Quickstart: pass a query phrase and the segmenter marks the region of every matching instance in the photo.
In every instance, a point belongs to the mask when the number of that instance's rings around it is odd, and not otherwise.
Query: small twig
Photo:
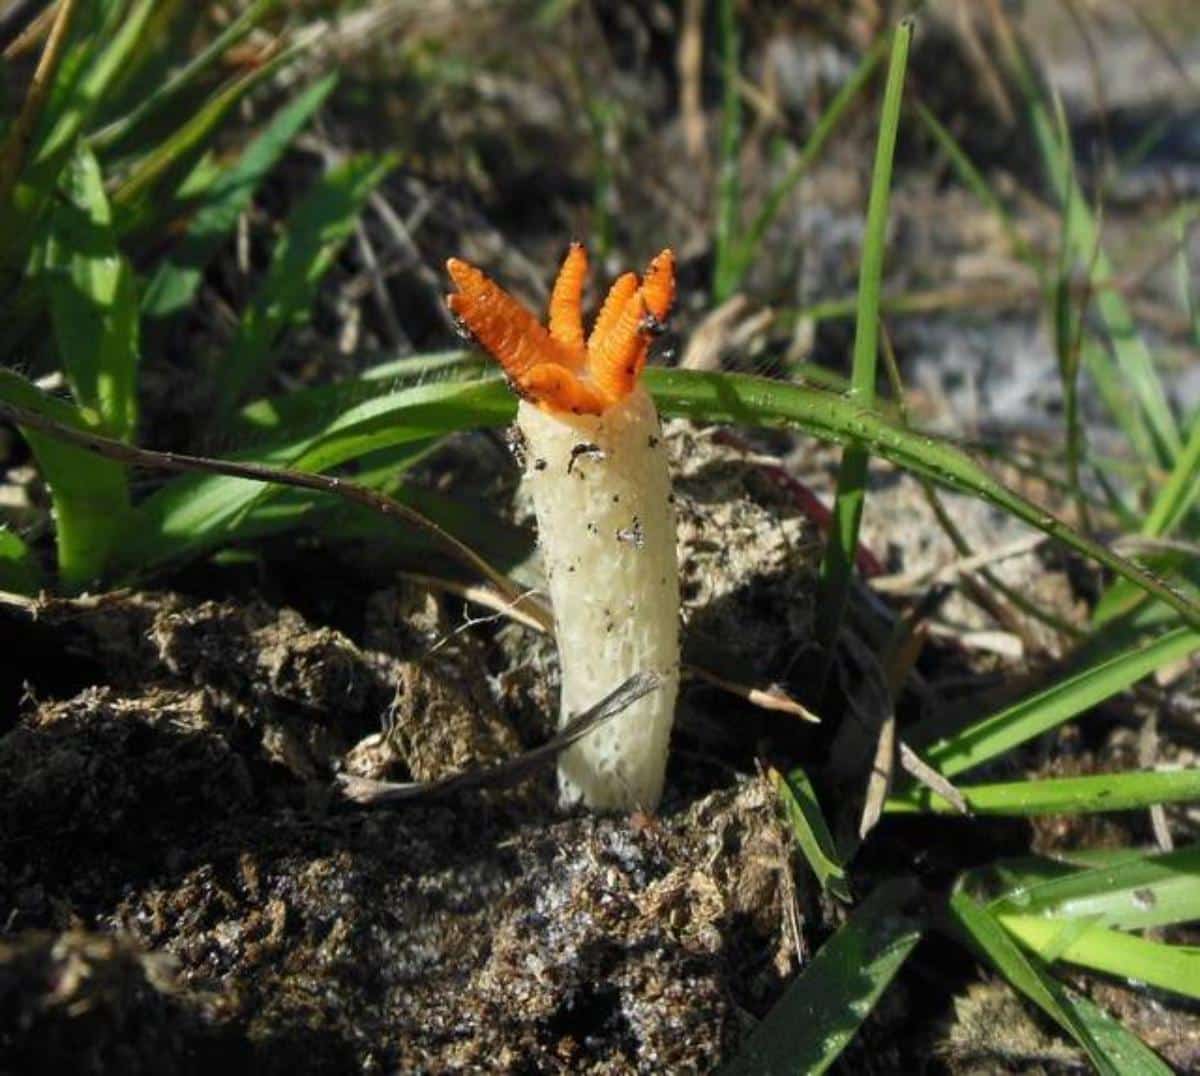
[[[61,0],[40,58],[34,73],[20,113],[10,128],[0,151],[0,204],[7,203],[22,167],[30,141],[51,88],[52,81],[62,55],[70,25],[77,6],[77,0]]]
[[[895,716],[894,708],[890,708],[885,715],[879,731],[873,763],[869,774],[862,812],[859,824],[859,838],[864,840],[877,824],[882,814],[891,786],[895,765],[896,749]]]
[[[682,668],[683,672],[713,685],[729,693],[743,698],[762,709],[786,713],[812,723],[820,723],[820,718],[797,700],[777,688],[765,689],[732,681],[697,666],[685,664]]]
[[[660,687],[660,678],[653,672],[643,672],[630,677],[597,704],[574,718],[546,743],[496,765],[477,768],[431,782],[396,783],[339,774],[338,782],[344,797],[363,805],[442,798],[470,789],[510,787],[523,782],[543,766],[553,761],[561,752],[644,696]]]
[[[18,59],[27,52],[31,50],[47,35],[58,10],[58,3],[52,3],[41,11],[10,40],[4,45],[3,58],[10,63]]]
[[[899,748],[900,767],[922,785],[952,805],[960,813],[968,816],[971,812],[968,803],[962,794],[949,780],[918,756],[914,750],[901,740]]]
[[[689,158],[704,167],[708,164],[706,152],[706,126],[703,105],[702,85],[704,0],[685,0],[680,16],[680,26],[676,56],[676,64],[679,75],[679,111],[682,118],[685,144]]]
[[[939,568],[922,570],[879,577],[872,580],[870,584],[873,589],[886,594],[903,594],[933,584],[946,584],[954,582],[962,575],[973,572],[980,568],[1030,553],[1049,539],[1040,533],[1023,537],[1003,546],[962,557]]]
[[[1113,549],[1123,555],[1178,553],[1187,556],[1200,558],[1200,544],[1182,539],[1131,534],[1115,538],[1111,544]]]
[[[44,4],[45,0],[12,0],[0,13],[0,48],[5,48],[26,29],[31,22],[39,16],[38,8]]]
[[[420,573],[400,572],[399,577],[427,587],[443,590],[464,600],[487,608],[524,626],[545,633],[553,623],[552,612],[536,591],[529,589],[519,594],[515,600],[509,600],[488,587],[457,581]]]

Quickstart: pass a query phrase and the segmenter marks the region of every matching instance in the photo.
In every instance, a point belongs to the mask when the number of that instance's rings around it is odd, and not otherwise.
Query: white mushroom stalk
[[[452,258],[447,267],[458,291],[447,300],[456,317],[503,367],[521,400],[516,421],[524,440],[525,477],[532,493],[545,572],[553,607],[562,678],[560,725],[590,707],[635,673],[655,672],[661,685],[564,752],[558,761],[562,801],[602,809],[654,809],[660,801],[679,678],[679,592],[670,476],[656,408],[638,380],[654,332],[667,316],[674,297],[674,259],[669,250],[654,258],[641,281],[631,272],[616,280],[585,343],[580,312],[587,258],[581,245],[571,246],[551,296],[549,329],[480,271]]]

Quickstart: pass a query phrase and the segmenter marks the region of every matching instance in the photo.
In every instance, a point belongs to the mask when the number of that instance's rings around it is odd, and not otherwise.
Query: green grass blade
[[[238,440],[295,438],[304,431],[324,426],[333,418],[366,401],[422,385],[473,380],[495,373],[495,362],[465,348],[451,351],[412,355],[378,364],[364,371],[355,380],[302,389],[252,402],[239,411],[230,425],[230,435]]]
[[[268,452],[241,457],[275,465],[318,472],[382,449],[421,442],[476,425],[497,425],[511,419],[516,407],[502,381],[493,381],[423,385],[363,403],[338,416],[318,433],[275,446]],[[221,543],[245,513],[278,493],[278,487],[230,476],[186,475],[172,481],[139,505],[117,567],[124,572],[144,572]]]
[[[803,770],[795,769],[785,776],[772,770],[772,780],[800,849],[823,889],[839,899],[848,902],[851,898],[847,876],[814,790]]]
[[[1021,816],[1061,813],[1078,814],[1141,809],[1157,804],[1200,800],[1200,769],[1173,771],[1155,771],[1032,780],[969,786],[956,785],[973,814]],[[926,788],[910,786],[888,800],[884,809],[892,813],[934,812],[939,813],[957,813],[956,808]]]
[[[1050,963],[1061,960],[1100,972],[1200,999],[1200,948],[1167,944],[1078,920],[1064,920],[1017,914],[1000,914],[997,919],[1022,945]]]
[[[116,80],[134,63],[159,0],[135,0],[119,23],[107,44],[69,90],[46,135],[40,142],[19,183],[13,203],[0,209],[0,261],[11,262],[13,257],[21,258],[33,228],[52,197],[59,174],[74,151],[75,144]]]
[[[1157,669],[1187,656],[1200,649],[1200,632],[1186,628],[1179,628],[1113,656],[1103,657],[1084,668],[1053,683],[1048,687],[959,731],[921,747],[923,728],[918,724],[910,734],[910,742],[920,747],[923,758],[945,776],[952,777],[992,759],[1063,723],[1131,686]]]
[[[113,549],[124,528],[129,504],[126,468],[39,433],[23,430],[43,477],[50,488],[54,514],[59,576],[64,589],[78,591],[104,576]],[[74,428],[94,431],[98,423],[72,404],[49,396],[15,373],[0,367],[0,398]]]
[[[1153,433],[1147,422],[1144,410],[1138,403],[1129,389],[1128,380],[1103,345],[1085,336],[1081,348],[1081,355],[1100,397],[1117,425],[1125,435],[1144,468],[1150,464],[1158,465],[1158,454]]]
[[[893,38],[871,184],[858,293],[858,302],[850,397],[856,404],[869,410],[874,406],[878,352],[879,308],[893,159],[899,124],[907,59],[913,31],[911,18],[900,22]],[[866,446],[860,443],[846,446],[841,463],[833,519],[820,574],[820,597],[814,630],[818,642],[830,651],[836,639],[848,598],[863,508],[869,455]]]
[[[102,431],[120,440],[131,440],[137,424],[137,372],[139,360],[139,321],[136,285],[132,268],[118,250],[100,168],[94,156],[85,150],[77,154],[65,171],[62,196],[50,212],[44,271],[53,329],[62,365],[78,404],[99,414]]]
[[[254,0],[237,17],[232,20],[198,53],[176,71],[126,115],[110,124],[89,139],[94,151],[103,151],[131,138],[142,124],[160,113],[168,106],[176,103],[183,91],[212,66],[234,45],[250,33],[280,0]]]
[[[0,124],[0,204],[7,204],[24,165],[28,149],[43,115],[43,110],[53,89],[63,84],[59,79],[72,26],[80,6],[77,0],[63,0],[54,12],[38,62],[18,110],[10,111],[7,92],[0,91],[0,112],[4,117]],[[0,60],[0,74],[8,74]]]
[[[133,167],[112,196],[119,234],[125,235],[162,217],[166,208],[172,208],[170,197],[194,168],[204,153],[208,151],[226,118],[247,95],[293,58],[294,52],[285,52],[237,79],[217,92],[197,110],[190,114],[181,126],[158,144]]]
[[[41,572],[32,551],[20,536],[6,527],[0,524],[0,590],[27,595],[35,595],[41,585]]]
[[[1070,1001],[1079,1017],[1089,1029],[1093,1038],[1109,1058],[1120,1067],[1124,1076],[1165,1076],[1172,1071],[1151,1048],[1088,998],[1067,987],[1062,987],[1063,995]]]
[[[787,1073],[815,1076],[827,1070],[850,1041],[921,937],[921,926],[904,911],[916,890],[907,880],[893,880],[876,888],[820,950],[758,1027],[750,1033],[733,1060],[719,1070],[720,1076],[766,1076]]]
[[[951,918],[967,943],[976,950],[1016,989],[1039,1007],[1079,1043],[1101,1076],[1167,1076],[1171,1072],[1146,1045],[1094,1006],[1080,1007],[1077,998],[1051,977],[1036,958],[1026,955],[998,921],[964,891],[958,891],[950,898],[949,907]]]
[[[880,38],[867,51],[850,77],[845,81],[818,120],[795,161],[786,174],[773,188],[738,247],[735,270],[728,286],[730,293],[738,289],[768,230],[789,197],[807,173],[844,117],[870,80],[887,48],[888,38]]]
[[[1200,496],[1200,415],[1193,420],[1186,444],[1178,457],[1167,481],[1160,489],[1141,529],[1142,534],[1153,537],[1165,536],[1180,524]],[[1117,580],[1102,596],[1092,617],[1095,624],[1104,624],[1129,611],[1145,599],[1143,593],[1122,580]]]
[[[1033,914],[1093,922],[1101,926],[1124,930],[1151,929],[1200,919],[1200,844],[1152,856],[1129,849],[1119,860],[1109,858],[1088,869],[1063,871],[1059,865],[1049,873],[1018,879],[988,904],[995,914]]]
[[[731,296],[736,285],[737,263],[741,223],[741,191],[740,158],[742,132],[740,70],[740,39],[736,0],[718,0],[718,21],[721,47],[722,115],[717,183],[714,266],[712,293],[713,302],[716,306]]]
[[[265,278],[241,320],[227,356],[219,372],[218,415],[227,417],[245,389],[264,373],[282,330],[306,314],[318,287],[353,228],[364,201],[396,163],[393,156],[362,155],[337,166],[313,187],[289,216]]]
[[[164,317],[178,312],[189,304],[201,280],[205,268],[234,227],[239,216],[248,206],[265,175],[276,165],[293,139],[319,109],[337,83],[337,74],[331,74],[308,88],[278,112],[263,132],[248,145],[236,164],[224,171],[209,189],[203,202],[193,216],[183,241],[159,267],[147,287],[143,301],[143,312],[150,317]]]
[[[800,385],[787,384],[749,375],[658,369],[646,370],[645,381],[663,413],[671,416],[755,426],[794,425],[814,436],[839,443],[860,442],[871,453],[947,487],[978,496],[1125,578],[1129,578],[1180,614],[1184,621],[1200,629],[1200,608],[1136,564],[1077,532],[1000,483],[967,453],[940,439],[910,431],[847,398]]]
[[[1110,261],[1101,246],[1099,226],[1074,175],[1071,159],[1071,147],[1061,139],[1044,97],[1037,87],[1025,55],[1011,56],[1015,73],[1024,93],[1029,119],[1050,184],[1065,213],[1065,229],[1069,252],[1078,263],[1088,267],[1094,305],[1104,325],[1117,362],[1160,446],[1162,462],[1170,462],[1180,449],[1180,438],[1167,398],[1150,354],[1117,287]]]
[[[303,490],[287,489],[251,509],[227,540],[242,542],[302,528],[319,536],[331,546],[368,542],[372,567],[428,574],[434,567],[440,576],[462,578],[462,564],[446,557],[446,551],[422,531],[403,526],[367,508]],[[460,497],[449,497],[430,490],[400,483],[409,462],[389,467],[390,495],[467,544],[497,570],[508,573],[529,560],[535,548],[534,535],[505,521],[482,502]],[[363,482],[361,474],[353,477],[358,484],[379,485],[384,483]],[[436,447],[436,442],[430,442],[427,449]]]
[[[1041,279],[1044,275],[1043,266],[1017,227],[1012,216],[979,170],[959,143],[949,131],[923,103],[918,102],[916,106],[917,115],[946,157],[950,165],[961,181],[975,196],[983,206],[996,216],[1013,250],[1024,263],[1033,268]]]

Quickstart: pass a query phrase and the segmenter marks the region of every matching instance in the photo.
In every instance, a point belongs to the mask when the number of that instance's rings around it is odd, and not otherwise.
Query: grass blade
[[[225,541],[239,543],[303,529],[321,537],[329,546],[368,542],[369,569],[439,574],[451,578],[463,578],[462,563],[446,557],[446,551],[427,534],[414,528],[400,527],[375,511],[322,494],[288,488],[254,506],[238,523]],[[390,495],[467,544],[498,570],[511,575],[531,557],[536,546],[532,532],[515,527],[494,513],[486,504],[461,497],[445,496],[424,488],[401,484],[406,468],[437,447],[436,441],[404,447],[405,457],[388,468],[387,482],[364,481],[362,474],[354,474],[356,483],[389,488]],[[355,550],[356,565],[362,561]]]
[[[734,1059],[719,1070],[720,1076],[762,1076],[774,1073],[802,1073],[811,1076],[824,1072],[845,1048],[921,937],[921,926],[903,910],[915,895],[916,887],[902,878],[878,886],[851,915],[847,922],[829,939],[772,1010],[744,1042]]]
[[[110,124],[90,138],[91,145],[97,152],[109,149],[126,139],[142,124],[176,101],[181,92],[188,87],[234,45],[248,34],[278,4],[278,0],[254,0],[251,4],[227,25],[194,57],[176,71],[126,115]]]
[[[6,527],[0,525],[0,590],[27,595],[36,594],[41,584],[41,573],[33,553],[21,537]]]
[[[1192,421],[1188,439],[1175,464],[1167,481],[1160,489],[1141,529],[1142,534],[1153,537],[1168,535],[1185,517],[1200,496],[1200,415]],[[1107,623],[1128,612],[1145,600],[1144,594],[1123,580],[1116,580],[1102,596],[1094,612],[1093,622],[1098,625]],[[1160,559],[1159,570],[1167,568],[1178,559],[1169,557]]]
[[[77,0],[63,0],[56,13],[20,112],[7,129],[0,150],[0,205],[8,201],[24,163],[26,150],[33,136],[62,58],[73,18],[78,6]]]
[[[1186,628],[1179,628],[1113,656],[1100,659],[1073,674],[1057,680],[1048,687],[961,730],[921,748],[922,757],[945,776],[952,777],[992,759],[1072,718],[1129,687],[1155,670],[1200,650],[1200,632]],[[910,735],[913,746],[921,746],[923,726],[917,725]]]
[[[1058,919],[1016,914],[999,914],[998,920],[1022,945],[1050,963],[1061,960],[1100,972],[1200,999],[1200,948],[1165,944],[1080,920]]]
[[[107,44],[72,88],[20,180],[13,202],[0,207],[0,261],[11,262],[14,255],[20,259],[36,223],[52,197],[59,173],[74,151],[76,141],[103,101],[114,81],[125,72],[136,55],[157,5],[157,0],[135,0]]]
[[[67,591],[79,590],[105,575],[111,554],[125,524],[129,503],[126,468],[32,430],[22,429],[52,494],[60,582]],[[0,400],[15,404],[67,426],[89,432],[93,427],[80,409],[69,403],[49,396],[15,373],[0,367]]]
[[[950,132],[922,102],[916,104],[917,115],[946,157],[948,162],[961,181],[975,196],[982,205],[996,216],[1010,245],[1020,260],[1032,268],[1041,279],[1045,274],[1041,263],[1016,225],[1011,214],[963,148]]]
[[[1021,816],[1061,813],[1077,814],[1142,809],[1158,803],[1200,801],[1200,769],[1159,771],[1096,775],[1068,778],[1053,778],[970,786],[956,785],[973,814]],[[958,813],[956,808],[926,788],[912,786],[888,799],[885,809],[892,813],[913,813],[917,812]]]
[[[231,426],[232,436],[244,439],[273,435],[295,438],[299,433],[314,427],[322,427],[334,417],[366,401],[424,385],[473,380],[495,373],[495,364],[466,349],[407,356],[370,367],[353,380],[298,390],[252,402],[239,411]]]
[[[976,950],[1016,989],[1039,1007],[1080,1044],[1101,1076],[1169,1076],[1170,1069],[1142,1042],[1094,1006],[1079,1006],[1077,998],[1051,977],[1036,958],[1027,956],[995,918],[961,889],[950,898],[949,907],[951,918],[966,943]]]
[[[714,305],[718,305],[731,295],[736,283],[738,248],[740,236],[741,204],[740,156],[742,135],[740,74],[739,67],[740,39],[736,0],[719,0],[718,13],[722,61],[722,115],[715,228],[715,247],[712,295]]]
[[[139,323],[137,293],[133,270],[118,249],[112,227],[112,217],[98,162],[92,153],[82,149],[64,172],[63,194],[50,213],[44,272],[48,293],[52,325],[61,362],[78,404],[99,414],[101,429],[120,440],[130,440],[137,423],[137,371],[139,360]]]
[[[232,230],[240,214],[247,208],[263,178],[275,165],[295,137],[319,109],[336,84],[338,75],[332,74],[317,82],[280,110],[261,134],[247,146],[237,164],[226,170],[215,182],[191,220],[185,237],[178,247],[159,267],[147,287],[143,302],[143,312],[150,317],[167,317],[188,305],[201,281],[204,269]]]
[[[728,286],[730,294],[738,289],[768,230],[786,201],[807,173],[844,117],[870,80],[886,50],[887,38],[880,38],[867,51],[855,70],[843,84],[818,120],[795,161],[786,174],[774,187],[738,247],[735,270]]]
[[[171,207],[170,197],[189,174],[210,146],[226,117],[249,93],[293,58],[295,52],[283,52],[220,90],[187,118],[184,124],[159,143],[135,165],[113,194],[118,233],[126,235],[164,216],[163,203]]]
[[[813,788],[803,770],[795,769],[785,776],[774,770],[770,770],[770,777],[783,806],[785,815],[802,852],[823,889],[845,902],[851,899],[847,876]]]
[[[1151,356],[1116,285],[1110,261],[1102,248],[1098,224],[1074,175],[1070,148],[1060,137],[1046,102],[1035,82],[1027,57],[1015,46],[1010,52],[1010,63],[1025,96],[1028,116],[1049,182],[1065,214],[1065,236],[1070,256],[1087,267],[1096,309],[1104,323],[1113,354],[1158,443],[1162,462],[1171,462],[1180,449],[1179,432]]]
[[[871,185],[858,294],[858,304],[850,397],[859,406],[870,410],[874,406],[878,350],[879,308],[893,158],[898,130],[908,53],[914,26],[912,19],[901,20],[893,39]],[[866,445],[854,444],[845,448],[839,472],[833,522],[820,572],[820,596],[814,629],[818,642],[831,652],[844,614],[858,541],[858,534],[865,497],[868,456]]]
[[[849,399],[813,388],[747,375],[677,370],[647,369],[644,380],[665,415],[756,426],[793,424],[814,436],[840,443],[859,442],[875,455],[942,485],[980,497],[1138,585],[1179,613],[1184,621],[1200,630],[1200,608],[1138,565],[1079,533],[1003,485],[963,450],[937,438],[911,432]]]
[[[219,373],[218,414],[227,417],[245,389],[264,373],[277,339],[285,328],[307,312],[318,286],[346,239],[353,233],[357,216],[367,197],[395,165],[395,157],[365,155],[348,160],[320,180],[290,214],[283,235],[277,245],[266,277],[242,318],[227,357]]]
[[[396,446],[423,442],[469,426],[499,424],[511,417],[514,409],[506,388],[498,381],[422,385],[388,396],[367,401],[336,417],[318,433],[278,444],[268,451],[244,459],[318,473],[369,453]],[[213,547],[226,539],[246,511],[259,507],[278,492],[278,487],[227,475],[188,475],[171,481],[137,507],[136,520],[117,567],[126,572],[144,571]]]
[[[1088,869],[1066,870],[1057,864],[1049,877],[1044,874],[1018,880],[988,904],[995,914],[1033,914],[1092,922],[1098,925],[1123,930],[1149,929],[1200,919],[1200,889],[1195,882],[1200,873],[1200,844],[1152,856],[1130,849],[1120,862],[1103,861]]]

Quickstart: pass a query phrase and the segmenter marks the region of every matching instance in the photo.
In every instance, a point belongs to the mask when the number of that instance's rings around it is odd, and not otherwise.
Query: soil
[[[212,600],[182,592],[140,591],[0,604],[0,622],[24,681],[18,721],[0,741],[0,905],[8,910],[0,964],[0,1071],[189,1073],[228,1063],[266,1072],[681,1072],[714,1070],[844,913],[808,877],[755,760],[797,750],[818,758],[827,735],[696,682],[683,694],[665,805],[658,816],[598,817],[558,812],[551,771],[519,787],[400,807],[354,807],[337,792],[338,773],[425,781],[510,757],[548,735],[555,680],[552,644],[518,625],[461,627],[455,603],[405,585],[357,594],[357,638],[258,597]],[[667,433],[676,461],[688,659],[726,675],[801,691],[812,665],[809,645],[817,531],[769,469],[768,444],[732,446],[678,422]],[[954,1019],[935,1018],[921,1034],[952,1071],[983,1072],[1001,1056],[1075,1069],[1073,1048],[1029,1018],[990,1039],[979,1030],[986,988],[941,954],[916,963],[964,984]],[[882,1030],[921,1008],[901,987],[847,1054],[848,1071],[903,1071],[918,1043],[878,1045]],[[916,484],[881,471],[871,505],[886,516],[918,513]],[[1025,846],[1024,827],[975,828],[980,860]],[[921,566],[928,530],[890,529],[890,559]],[[1194,1055],[1197,1022],[1179,1015],[1161,1050],[1176,1058]],[[995,655],[944,650],[937,665],[959,664],[977,684]],[[832,454],[811,450],[790,460],[818,486],[828,478]],[[840,821],[856,818],[868,753],[849,773]],[[939,852],[935,841],[919,866],[932,886],[944,862],[964,866],[961,848]],[[1071,593],[1067,575],[1042,566],[1046,593]],[[1135,1015],[1147,1001],[1122,993]]]
[[[514,673],[531,662],[554,662],[539,639],[505,645],[453,628],[437,602],[418,591],[366,594],[361,641],[259,599],[207,601],[177,593],[144,591],[4,605],[0,617],[27,681],[19,721],[0,742],[1,904],[8,909],[7,937],[0,951],[0,1051],[9,1071],[193,1072],[222,1063],[253,1064],[258,1071],[708,1071],[737,1044],[744,1012],[762,1011],[797,965],[800,934],[791,843],[766,780],[707,764],[701,776],[676,777],[668,804],[658,817],[563,816],[555,807],[551,772],[521,788],[396,809],[352,807],[336,791],[336,773],[428,780],[512,756],[523,747],[518,727],[544,738],[546,716],[508,718],[543,698]],[[679,429],[692,459],[680,481],[681,543],[718,593],[693,593],[693,641],[722,632],[772,576],[812,555],[811,526],[794,511],[763,533],[773,493],[749,496],[753,469]],[[775,651],[757,653],[755,668],[770,669],[799,635],[775,630]],[[739,720],[738,707],[704,705],[701,691],[691,700],[711,721]],[[694,495],[707,469],[707,503]]]

